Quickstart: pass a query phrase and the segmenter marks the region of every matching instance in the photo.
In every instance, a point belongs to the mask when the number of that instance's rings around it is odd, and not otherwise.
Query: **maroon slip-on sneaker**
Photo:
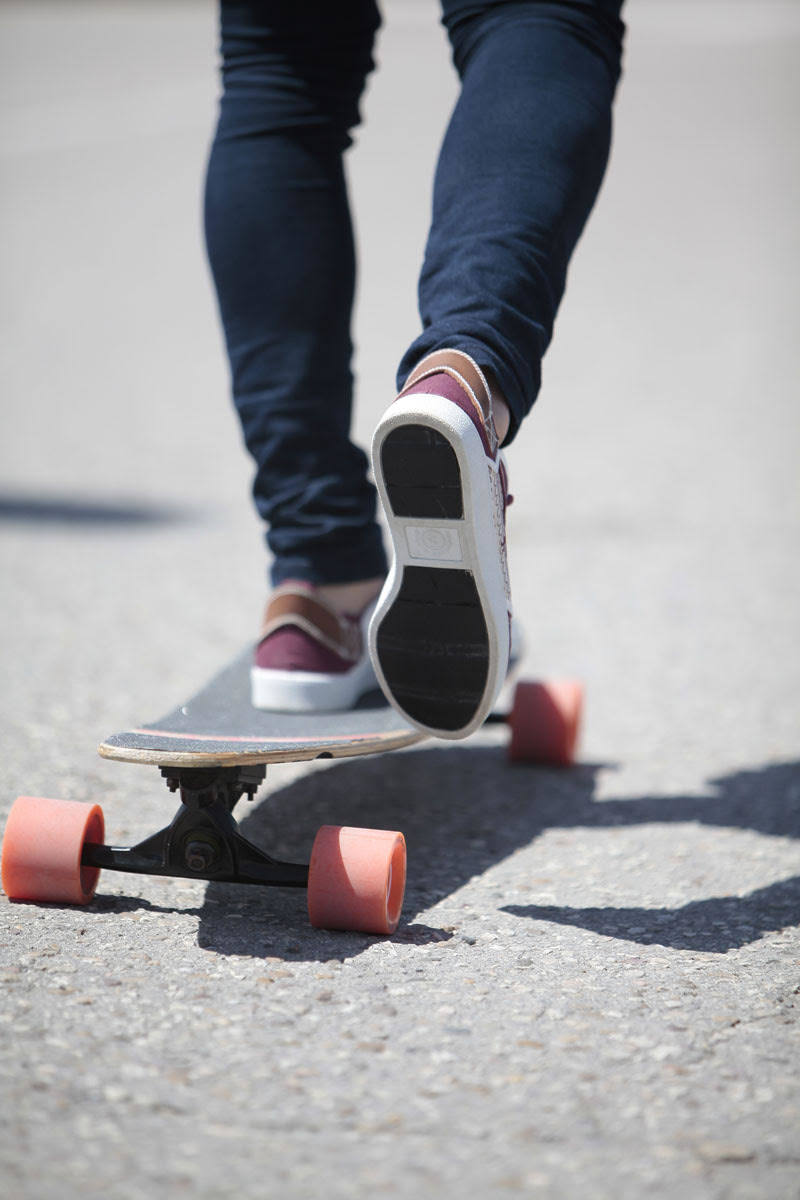
[[[295,712],[331,711],[351,708],[362,694],[377,686],[367,649],[366,629],[374,607],[374,600],[360,615],[339,615],[317,595],[312,585],[291,581],[277,588],[270,598],[251,670],[251,700],[255,708]]]

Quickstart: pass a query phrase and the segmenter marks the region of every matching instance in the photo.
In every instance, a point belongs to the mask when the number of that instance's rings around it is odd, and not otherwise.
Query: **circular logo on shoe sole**
[[[408,525],[405,530],[408,549],[411,558],[429,560],[437,559],[452,562],[460,562],[463,556],[458,532],[454,529],[438,526],[416,526]]]

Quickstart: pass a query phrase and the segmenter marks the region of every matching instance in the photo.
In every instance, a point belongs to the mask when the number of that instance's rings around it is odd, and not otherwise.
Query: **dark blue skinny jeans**
[[[231,366],[233,394],[248,447],[255,461],[254,501],[268,528],[273,583],[295,577],[318,583],[349,582],[382,574],[386,566],[365,455],[349,440],[352,394],[350,325],[355,273],[354,245],[342,159],[359,119],[359,104],[380,19],[375,0],[221,0],[222,95],[206,179],[205,234]],[[495,376],[511,410],[510,441],[535,400],[540,384],[540,365],[564,288],[568,262],[597,194],[609,152],[612,102],[619,75],[623,29],[620,0],[496,1],[442,0],[442,10],[462,88],[442,146],[434,182],[433,217],[419,283],[422,332],[402,354],[397,373],[398,388],[424,354],[444,346],[464,350]]]

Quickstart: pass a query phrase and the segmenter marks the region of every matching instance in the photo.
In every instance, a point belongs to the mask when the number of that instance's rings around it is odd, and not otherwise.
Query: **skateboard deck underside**
[[[109,737],[98,749],[102,757],[126,761],[150,763],[162,766],[234,766],[240,764],[306,760],[321,757],[347,757],[399,748],[419,741],[425,736],[402,719],[377,691],[364,696],[357,707],[348,711],[301,714],[263,711],[251,707],[249,673],[253,650],[247,649],[191,699],[156,721]]]

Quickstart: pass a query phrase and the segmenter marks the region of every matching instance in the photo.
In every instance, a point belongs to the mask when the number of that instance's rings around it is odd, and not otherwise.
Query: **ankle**
[[[495,427],[499,444],[502,445],[508,433],[510,425],[510,411],[506,402],[503,397],[499,395],[497,391],[493,388],[493,414]]]
[[[498,443],[502,446],[508,433],[511,422],[510,410],[493,372],[486,369],[485,376],[491,393],[493,417]]]
[[[370,579],[348,583],[324,585],[315,585],[315,591],[319,598],[333,609],[339,615],[357,615],[361,613],[380,591],[384,581],[383,577],[374,577]]]

